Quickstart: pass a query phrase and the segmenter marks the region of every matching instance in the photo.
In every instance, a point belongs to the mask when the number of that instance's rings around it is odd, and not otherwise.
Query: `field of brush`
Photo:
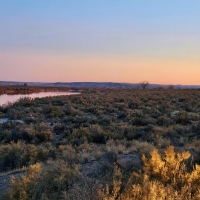
[[[1,179],[5,178],[7,186],[2,189],[0,185],[1,199],[22,200],[32,199],[36,200],[49,199],[82,200],[147,199],[200,199],[200,168],[198,164],[200,160],[200,90],[196,89],[185,90],[173,89],[85,89],[78,95],[37,98],[33,100],[25,98],[11,105],[0,107],[0,164]],[[11,173],[15,173],[10,183],[10,177]],[[6,118],[10,119],[6,121],[1,120]]]

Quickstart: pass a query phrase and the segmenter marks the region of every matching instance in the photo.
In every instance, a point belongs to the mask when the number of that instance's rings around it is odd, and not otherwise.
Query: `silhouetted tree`
[[[149,84],[149,82],[147,81],[142,81],[141,80],[140,85],[142,89],[148,88],[147,87]]]
[[[168,89],[174,89],[174,86],[173,85],[169,85]]]

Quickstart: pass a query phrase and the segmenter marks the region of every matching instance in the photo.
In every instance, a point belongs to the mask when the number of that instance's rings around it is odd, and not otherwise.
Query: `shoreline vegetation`
[[[5,107],[0,106],[0,118],[8,120],[0,124],[0,172],[2,176],[2,186],[4,178],[6,183],[1,192],[0,199],[21,200],[59,199],[68,200],[86,199],[101,200],[116,200],[139,199],[143,200],[168,199],[186,199],[193,200],[200,199],[200,104],[200,89],[175,89],[171,88],[165,89],[129,89],[83,88],[77,90],[82,92],[78,95],[37,98],[31,101],[25,98]],[[29,87],[25,85],[18,87],[0,87],[0,91],[11,93],[26,91],[30,92],[46,90],[62,90],[69,91],[71,88],[45,88]],[[19,123],[19,119],[25,123]]]

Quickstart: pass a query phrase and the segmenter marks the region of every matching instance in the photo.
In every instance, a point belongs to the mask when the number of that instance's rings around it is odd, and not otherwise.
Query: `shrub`
[[[147,158],[143,155],[142,159],[144,163],[143,172],[139,174],[133,173],[128,182],[123,192],[121,192],[122,188],[121,182],[122,178],[118,176],[118,178],[114,177],[113,184],[113,191],[110,193],[108,188],[104,195],[104,200],[112,200],[117,199],[122,200],[131,199],[135,200],[139,199],[144,200],[153,200],[158,199],[162,200],[171,199],[182,199],[195,200],[200,198],[200,192],[199,188],[200,180],[200,165],[195,165],[193,169],[187,167],[186,162],[190,157],[190,153],[186,151],[181,153],[175,153],[174,147],[170,146],[165,150],[165,154],[163,156],[159,154],[157,148],[150,152],[150,158]]]
[[[33,185],[35,182],[39,177],[42,169],[40,164],[38,162],[37,164],[30,166],[27,172],[27,176],[24,175],[20,178],[13,177],[11,180],[11,188],[7,193],[4,198],[4,199],[8,198],[10,200],[25,200],[32,199],[34,191],[33,192],[34,188]]]
[[[18,141],[17,143],[11,142],[10,144],[2,145],[0,147],[0,171],[4,171],[11,170],[18,168],[22,168],[23,166],[27,166],[31,164],[33,164],[39,161],[44,161],[47,159],[48,155],[48,151],[45,147],[39,146],[35,146],[30,144],[26,144],[22,141]]]
[[[64,199],[64,194],[68,193],[73,184],[79,177],[79,170],[77,166],[73,166],[73,168],[69,167],[66,162],[62,161],[50,161],[48,166],[46,166],[46,169],[42,168],[41,164],[37,163],[30,166],[28,170],[26,175],[24,175],[20,178],[15,177],[11,181],[11,189],[5,194],[4,199],[15,200],[26,200],[33,199],[31,200],[54,199]]]

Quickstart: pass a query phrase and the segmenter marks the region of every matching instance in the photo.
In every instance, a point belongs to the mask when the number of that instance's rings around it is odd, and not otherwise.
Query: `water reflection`
[[[40,93],[24,94],[7,95],[7,94],[0,95],[0,104],[1,106],[9,103],[13,103],[20,99],[21,98],[23,98],[28,97],[33,99],[35,98],[39,98],[51,96],[69,95],[75,94],[79,94],[80,93],[70,92],[40,92]]]

